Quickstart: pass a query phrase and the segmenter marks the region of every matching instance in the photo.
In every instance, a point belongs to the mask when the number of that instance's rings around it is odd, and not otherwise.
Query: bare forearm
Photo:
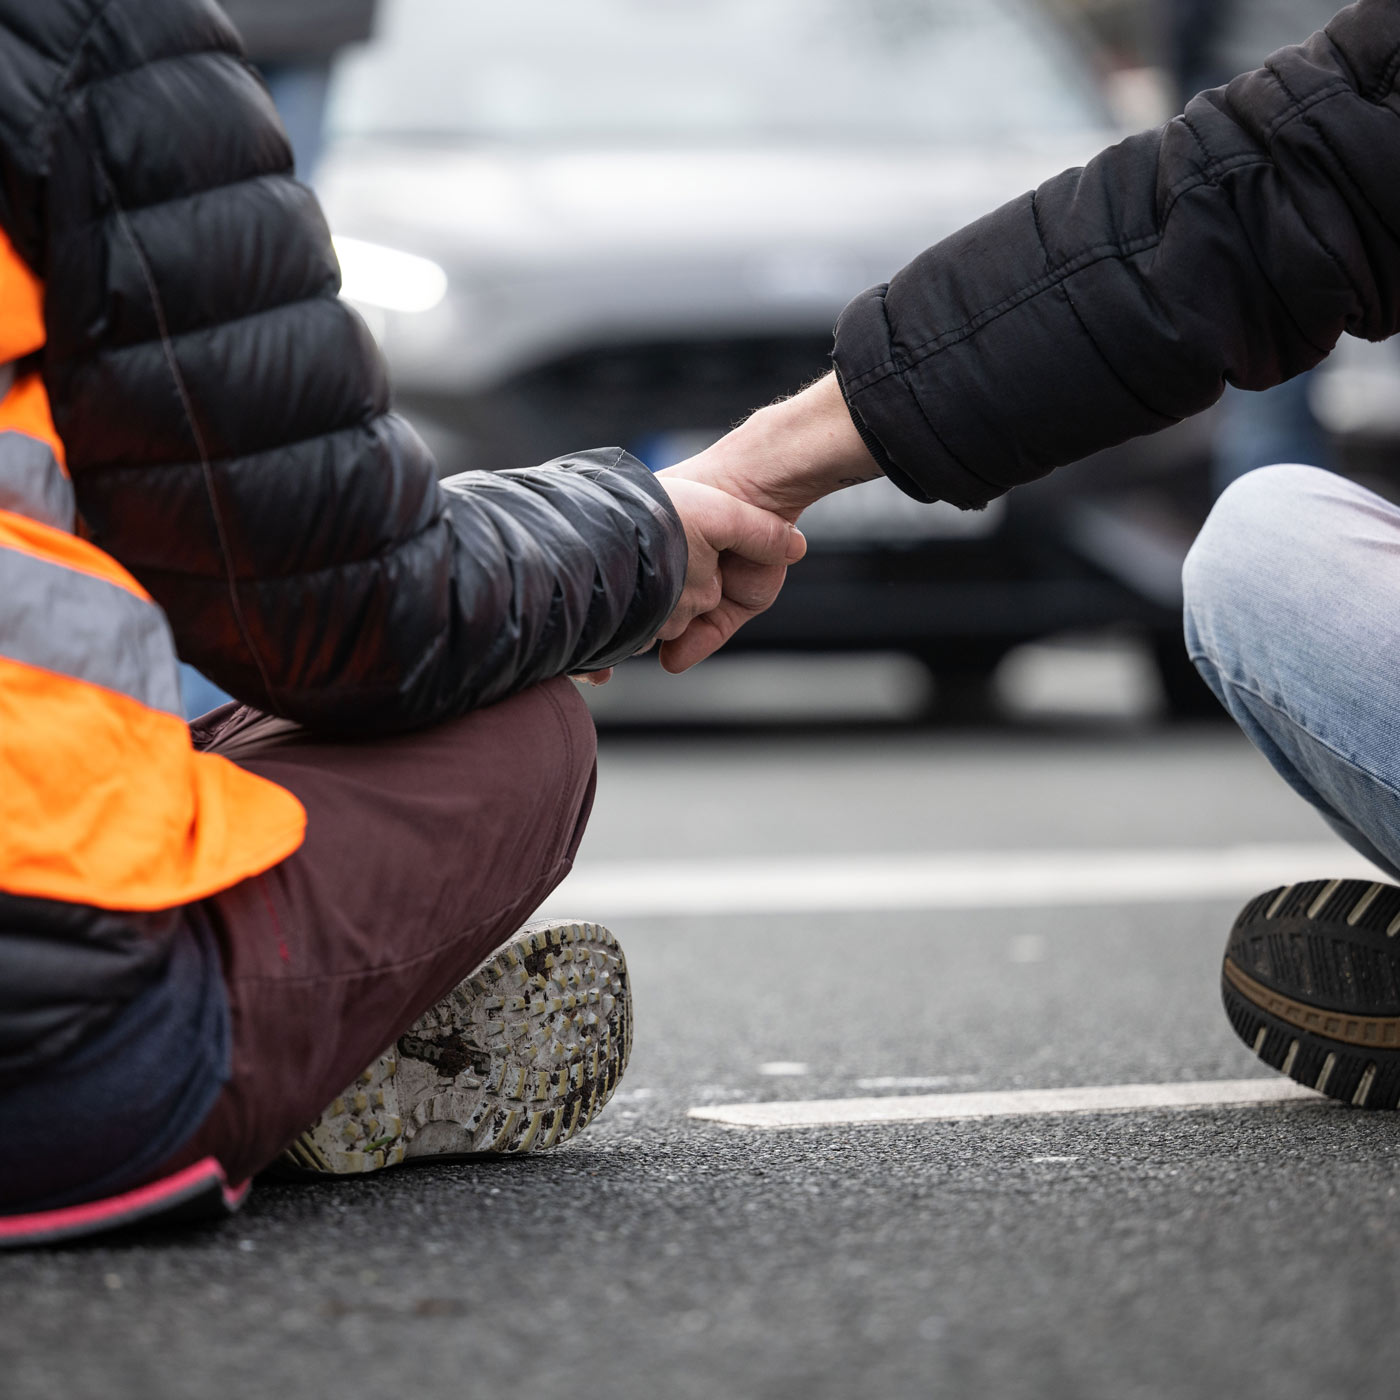
[[[806,506],[837,490],[879,477],[882,473],[858,435],[834,374],[829,374],[791,398],[757,411],[745,422],[700,455],[669,470],[676,475],[705,481],[745,500],[795,520]]]

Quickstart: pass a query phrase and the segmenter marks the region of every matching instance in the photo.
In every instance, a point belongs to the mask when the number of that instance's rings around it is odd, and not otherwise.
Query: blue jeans
[[[1220,497],[1188,556],[1184,570],[1186,644],[1192,659],[1217,697],[1288,784],[1358,851],[1400,880],[1400,537],[1400,509],[1348,480],[1313,467],[1284,465],[1262,468],[1235,481]]]

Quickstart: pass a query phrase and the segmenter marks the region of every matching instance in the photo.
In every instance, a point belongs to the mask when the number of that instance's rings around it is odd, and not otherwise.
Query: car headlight
[[[407,314],[425,313],[439,305],[448,293],[447,273],[432,260],[381,245],[343,236],[334,236],[332,241],[341,267],[343,298],[359,304]]]

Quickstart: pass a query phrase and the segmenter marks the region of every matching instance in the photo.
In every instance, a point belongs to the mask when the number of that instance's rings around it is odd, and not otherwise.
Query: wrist
[[[709,451],[719,456],[722,470],[759,492],[764,504],[794,520],[803,508],[834,491],[882,476],[881,469],[856,430],[835,375],[831,373],[790,398],[761,409]]]
[[[797,394],[760,411],[754,417],[768,435],[786,445],[786,454],[793,460],[793,475],[810,488],[820,488],[820,495],[883,474],[858,433],[835,374],[831,372]]]

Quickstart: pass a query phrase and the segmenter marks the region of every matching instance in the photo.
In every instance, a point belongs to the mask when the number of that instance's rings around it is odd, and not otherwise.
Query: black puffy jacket
[[[1344,332],[1379,341],[1400,328],[1400,0],[1360,0],[1304,45],[1276,52],[1263,68],[1196,98],[1164,128],[1131,138],[941,242],[847,308],[838,325],[834,358],[856,424],[891,478],[915,496],[977,508],[1012,487],[1100,449],[1166,426],[1212,405],[1228,382],[1251,390],[1269,387],[1320,362]]]
[[[371,732],[420,726],[501,698],[545,677],[607,665],[647,642],[678,596],[685,564],[684,535],[661,490],[642,467],[614,449],[527,471],[465,474],[440,484],[431,457],[410,427],[389,412],[389,386],[379,353],[358,315],[338,298],[338,268],[314,194],[291,178],[291,156],[275,112],[221,10],[206,0],[0,0],[0,222],[47,284],[45,377],[85,523],[95,541],[131,570],[167,611],[180,652],[238,697],[308,724]]]
[[[664,493],[644,468],[615,448],[524,471],[466,474],[442,483],[421,440],[389,410],[389,386],[377,348],[357,315],[338,298],[338,270],[315,196],[291,178],[291,155],[274,110],[224,14],[207,0],[0,0],[0,224],[46,284],[44,375],[86,528],[166,609],[180,652],[240,698],[307,724],[372,734],[423,725],[502,698],[544,678],[609,665],[649,641],[678,598],[686,564],[685,537]],[[0,1079],[51,1058],[127,1000],[164,959],[174,921],[168,916],[128,917],[0,895]]]

